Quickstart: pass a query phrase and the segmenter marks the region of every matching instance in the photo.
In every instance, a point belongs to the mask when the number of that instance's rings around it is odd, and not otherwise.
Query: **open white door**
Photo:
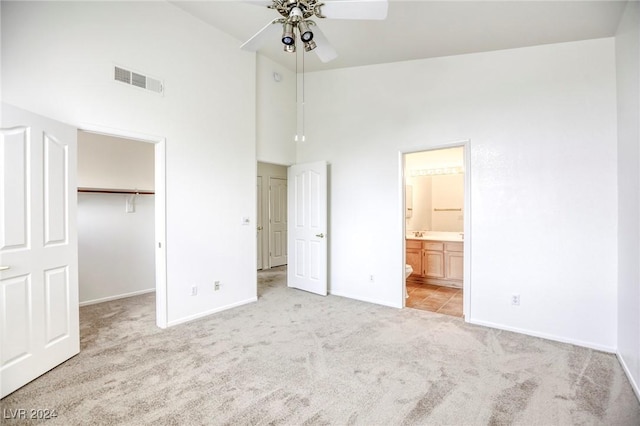
[[[325,161],[317,162],[292,166],[288,168],[288,264],[288,286],[322,295],[327,295],[327,165]]]
[[[77,199],[76,177],[77,129],[67,125],[4,104],[0,136],[0,264],[3,268],[0,273],[0,398],[7,395],[71,357],[79,353],[79,323],[77,233],[75,223]]]

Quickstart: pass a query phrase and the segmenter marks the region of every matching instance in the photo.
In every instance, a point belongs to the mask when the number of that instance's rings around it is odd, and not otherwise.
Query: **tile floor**
[[[406,306],[411,308],[429,311],[459,317],[463,317],[463,293],[462,289],[418,283],[407,280],[407,289],[409,296],[406,301]]]

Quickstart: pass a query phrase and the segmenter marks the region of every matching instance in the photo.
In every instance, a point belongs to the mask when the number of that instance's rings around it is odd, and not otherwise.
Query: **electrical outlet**
[[[214,284],[214,291],[216,291],[220,290],[220,281],[215,281]]]
[[[374,276],[372,275],[370,275],[369,280],[370,282],[374,282]]]
[[[192,286],[191,289],[191,296],[196,296],[197,294],[197,286]]]
[[[512,294],[511,297],[511,305],[518,306],[520,305],[520,295],[518,294]]]

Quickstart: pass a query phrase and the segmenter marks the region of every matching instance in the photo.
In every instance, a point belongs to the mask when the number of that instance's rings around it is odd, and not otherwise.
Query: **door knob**
[[[322,233],[318,234],[316,234],[316,237],[323,238],[324,238],[324,234]]]
[[[263,230],[263,227],[262,226],[258,226],[257,229],[259,231]]]
[[[10,269],[10,267],[8,266],[0,266],[0,271],[2,271]]]

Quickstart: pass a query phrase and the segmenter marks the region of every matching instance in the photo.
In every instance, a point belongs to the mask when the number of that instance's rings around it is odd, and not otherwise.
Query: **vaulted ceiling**
[[[589,39],[613,36],[627,1],[576,1],[517,1],[419,1],[389,0],[388,19],[380,21],[316,19],[317,23],[338,53],[338,58],[328,63],[321,63],[313,52],[305,54],[305,70],[311,71],[409,60]],[[174,1],[176,6],[230,35],[238,40],[238,47],[269,22],[279,16],[276,11],[241,0],[219,0],[215,1]],[[268,41],[258,52],[292,70],[296,67],[295,54],[285,53],[278,34],[272,41]]]

